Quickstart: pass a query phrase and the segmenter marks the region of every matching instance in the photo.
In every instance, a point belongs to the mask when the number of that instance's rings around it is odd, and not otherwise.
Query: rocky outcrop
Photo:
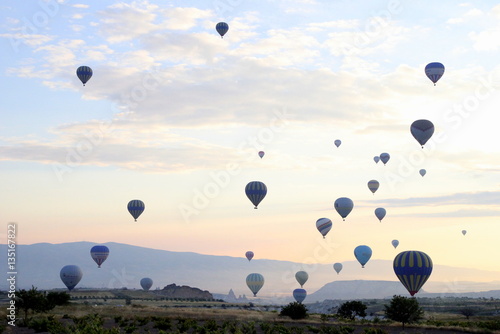
[[[160,290],[156,290],[153,292],[166,298],[194,299],[199,300],[213,300],[213,297],[211,293],[205,290],[200,289],[187,286],[179,286],[174,283],[166,286]]]

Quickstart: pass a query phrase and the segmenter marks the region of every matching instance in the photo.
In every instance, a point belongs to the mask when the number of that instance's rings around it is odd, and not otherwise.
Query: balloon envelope
[[[393,269],[398,278],[409,292],[411,296],[418,292],[428,279],[432,273],[433,265],[431,258],[423,252],[417,251],[405,251],[398,254],[393,261]]]
[[[352,211],[353,207],[353,202],[351,199],[344,197],[340,197],[342,198],[338,198],[334,203],[334,206],[336,210],[343,219],[344,219],[344,221],[348,214]]]
[[[322,234],[323,238],[324,238],[331,229],[332,227],[332,222],[330,219],[326,218],[321,218],[316,221],[316,226],[319,232]]]
[[[245,192],[247,196],[254,205],[254,209],[257,209],[259,203],[263,200],[267,193],[267,188],[265,184],[259,181],[253,181],[249,183],[248,183],[245,188]]]
[[[338,147],[341,145],[341,140],[338,139],[334,141],[335,146]]]
[[[298,283],[303,287],[303,285],[307,282],[308,278],[309,277],[307,272],[303,271],[298,271],[295,275],[295,277]]]
[[[61,269],[60,273],[60,277],[62,281],[67,287],[70,291],[78,284],[81,279],[83,275],[83,273],[79,266],[73,265],[66,265]]]
[[[142,214],[145,208],[145,203],[140,200],[132,200],[128,202],[127,208],[129,212],[133,217],[136,222],[138,218],[141,214]]]
[[[357,246],[354,250],[354,254],[359,263],[363,266],[361,267],[364,268],[364,265],[368,262],[372,255],[372,251],[370,247],[365,245],[359,245],[361,246]]]
[[[225,34],[226,34],[229,28],[228,24],[224,22],[220,22],[216,24],[216,30],[220,35],[222,39]]]
[[[395,239],[396,240],[392,240],[391,244],[392,244],[394,248],[397,248],[399,244],[399,241]]]
[[[410,128],[411,133],[415,139],[419,142],[423,149],[423,147],[427,141],[431,138],[434,132],[434,126],[432,122],[428,120],[422,119],[414,121],[411,125]]]
[[[77,68],[76,73],[78,77],[85,87],[86,82],[92,77],[93,72],[91,68],[87,66],[81,66]]]
[[[253,292],[254,296],[255,297],[260,289],[263,287],[264,283],[264,278],[261,274],[257,273],[252,273],[247,276],[246,281],[247,285],[252,292]]]
[[[433,62],[428,64],[427,64],[425,68],[425,72],[426,76],[434,83],[434,86],[436,83],[442,76],[444,74],[445,68],[443,64],[438,62]]]
[[[465,236],[467,232],[466,230],[462,230],[462,234]]]
[[[98,266],[98,268],[100,268],[102,263],[106,260],[109,254],[109,248],[103,245],[96,245],[91,248],[90,252],[91,256]]]
[[[421,169],[420,168],[419,173],[422,177],[426,174],[426,170],[425,169]]]
[[[293,291],[293,296],[295,300],[299,303],[302,303],[302,300],[303,302],[307,295],[306,289],[298,288]]]
[[[265,152],[263,151],[259,151],[258,154],[261,159],[262,159],[265,154]]]
[[[374,158],[373,158],[376,164],[377,163],[380,161],[380,157],[378,156],[374,156]]]
[[[383,163],[384,165],[389,161],[390,157],[391,156],[387,153],[381,153],[380,155],[380,159]]]
[[[374,193],[378,190],[380,184],[379,183],[377,180],[370,180],[368,183],[368,187],[371,192]]]
[[[147,278],[143,278],[140,280],[140,284],[143,289],[143,290],[147,291],[151,288],[153,284],[153,280],[150,278],[149,278],[145,277]]]
[[[379,220],[381,222],[383,218],[384,218],[386,214],[386,210],[383,208],[376,208],[375,211],[374,210],[376,216]]]
[[[339,274],[343,267],[342,263],[334,263],[333,266],[334,270],[338,273],[336,274]]]
[[[254,253],[251,251],[247,251],[245,254],[245,255],[249,262],[254,256]]]

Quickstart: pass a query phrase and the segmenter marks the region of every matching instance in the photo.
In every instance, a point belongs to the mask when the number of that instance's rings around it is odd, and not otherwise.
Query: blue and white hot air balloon
[[[323,237],[324,238],[331,229],[332,227],[332,222],[330,219],[326,218],[321,218],[316,221],[316,227]]]
[[[359,263],[363,266],[361,267],[364,268],[364,265],[368,262],[372,255],[372,251],[370,247],[365,245],[359,245],[361,246],[357,246],[354,250],[354,254]]]
[[[428,78],[433,82],[435,87],[437,81],[443,76],[445,69],[444,65],[441,63],[437,62],[433,62],[428,64],[427,64],[425,68],[425,73]]]
[[[153,284],[153,280],[150,278],[145,277],[140,280],[140,284],[143,289],[143,290],[147,291],[151,288]]]
[[[60,277],[62,281],[67,287],[70,291],[79,283],[83,275],[83,273],[81,269],[76,265],[66,265],[61,269],[60,273]]]
[[[422,119],[414,121],[411,125],[410,129],[412,136],[418,141],[422,148],[423,148],[424,144],[431,138],[434,132],[434,126],[432,122],[428,120]]]
[[[293,291],[293,296],[295,300],[299,303],[302,303],[305,299],[307,295],[306,289],[298,288]]]
[[[247,285],[254,295],[255,298],[257,294],[264,284],[264,278],[261,274],[257,273],[252,273],[247,276],[246,281]]]
[[[76,73],[78,77],[83,84],[84,87],[85,85],[90,78],[92,77],[93,73],[92,69],[90,67],[86,66],[81,66],[77,68]]]
[[[246,195],[253,204],[254,205],[254,209],[257,209],[260,202],[263,200],[267,193],[267,188],[265,184],[259,181],[252,181],[246,185],[245,190]]]
[[[216,30],[220,35],[222,39],[225,34],[226,34],[229,28],[228,24],[224,22],[220,22],[216,24]]]
[[[145,203],[140,200],[132,200],[128,202],[127,208],[128,210],[135,220],[137,222],[138,217],[142,214],[145,208]]]
[[[337,199],[334,203],[334,207],[339,214],[343,219],[345,222],[345,219],[349,214],[352,210],[354,205],[352,200],[346,197],[342,197]]]
[[[99,269],[100,267],[101,269],[101,264],[106,260],[109,254],[109,249],[107,246],[101,245],[96,245],[91,248],[90,253],[93,260],[97,263]]]

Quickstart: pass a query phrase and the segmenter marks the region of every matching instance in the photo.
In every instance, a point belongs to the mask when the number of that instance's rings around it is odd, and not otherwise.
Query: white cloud
[[[89,5],[85,4],[73,4],[72,7],[76,8],[80,8],[85,9],[90,7]]]

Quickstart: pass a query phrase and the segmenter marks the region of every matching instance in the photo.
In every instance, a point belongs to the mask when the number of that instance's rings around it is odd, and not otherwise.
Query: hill
[[[310,293],[307,301],[340,298],[372,298],[376,295],[391,296],[393,290],[398,293],[405,293],[396,278],[392,269],[392,261],[372,259],[363,269],[356,261],[343,261],[344,268],[338,276],[334,271],[331,264],[304,264],[287,261],[260,259],[253,259],[249,262],[245,257],[216,256],[185,252],[173,252],[110,242],[105,244],[110,250],[110,255],[99,270],[90,256],[90,248],[96,244],[88,241],[56,244],[42,243],[27,245],[18,245],[16,249],[17,288],[29,288],[34,285],[41,289],[64,288],[59,276],[60,268],[71,263],[80,266],[84,274],[77,288],[96,288],[113,289],[125,287],[132,289],[140,289],[140,278],[149,277],[153,279],[153,289],[160,289],[170,284],[185,285],[214,293],[225,294],[232,288],[235,295],[251,295],[245,281],[247,274],[254,272],[261,273],[265,278],[265,283],[258,295],[259,298],[272,299],[277,302],[290,300],[292,291],[299,286],[295,278],[295,273],[300,270],[308,271],[309,279],[303,287]],[[443,266],[435,264],[432,276],[424,287],[426,291],[440,294],[474,292],[500,289],[500,272]],[[351,280],[357,281],[348,291],[346,287],[341,288],[330,297],[325,293],[327,285]],[[363,281],[388,281],[389,286],[383,288],[375,283],[360,283]],[[0,261],[0,271],[8,273],[6,261]],[[0,253],[7,254],[7,245],[0,245]],[[7,290],[7,281],[0,281],[0,289]],[[484,282],[473,282],[475,277],[481,277]],[[258,301],[253,297],[249,297],[249,301]]]

